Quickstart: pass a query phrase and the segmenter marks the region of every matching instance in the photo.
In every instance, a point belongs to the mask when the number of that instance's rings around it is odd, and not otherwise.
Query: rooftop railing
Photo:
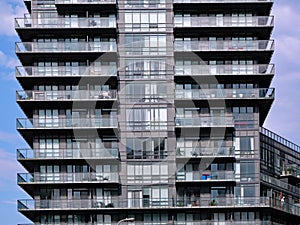
[[[274,40],[258,40],[240,41],[242,40],[236,41],[231,40],[229,41],[226,40],[222,41],[184,41],[176,40],[174,43],[174,50],[177,51],[260,51],[262,50],[267,51],[274,50]]]
[[[28,29],[35,28],[39,29],[44,28],[64,29],[69,28],[116,28],[116,18],[110,17],[112,18],[59,18],[55,18],[51,17],[53,18],[40,19],[26,18],[16,18],[15,21],[15,27],[16,29],[21,28],[26,28]]]
[[[229,116],[214,116],[216,117],[208,116],[190,117],[186,117],[176,116],[175,121],[175,126],[180,128],[181,127],[234,127],[234,122],[233,117]]]
[[[117,98],[117,90],[102,91],[88,90],[65,91],[25,91],[21,90],[16,92],[17,101],[60,101],[81,100],[112,100],[116,100]]]
[[[66,42],[47,42],[49,43],[43,42],[19,42],[17,43],[16,44],[16,53],[69,53],[98,52],[116,52],[117,48],[116,46],[116,42],[74,42],[70,43]]]
[[[20,160],[51,159],[88,159],[92,158],[99,159],[108,159],[112,158],[114,159],[118,159],[119,157],[118,149],[116,148],[97,148],[93,149],[18,149],[17,152],[17,159]]]
[[[275,93],[275,89],[273,88],[254,88],[252,89],[195,89],[189,90],[179,89],[175,90],[175,99],[205,99],[203,100],[210,99],[217,99],[222,98],[227,99],[252,98],[250,99],[267,98],[274,98]]]
[[[113,65],[106,66],[102,65],[100,66],[68,66],[70,67],[62,66],[49,66],[45,67],[31,66],[24,67],[20,66],[16,67],[16,76],[19,77],[25,77],[29,76],[40,77],[55,77],[76,76],[117,76],[117,66]]]
[[[18,184],[24,183],[33,184],[40,183],[38,184],[49,183],[83,183],[87,182],[88,183],[92,182],[103,183],[101,182],[110,183],[118,183],[119,181],[119,176],[118,172],[110,173],[97,173],[87,172],[85,173],[19,173],[17,174],[17,178]]]
[[[178,75],[273,75],[275,71],[274,66],[273,64],[260,64],[240,65],[236,65],[230,64],[232,65],[175,65],[175,76]]]
[[[274,23],[274,17],[272,16],[240,16],[210,17],[183,17],[177,16],[175,17],[174,18],[174,27],[177,28],[200,27],[231,27],[229,28],[236,27],[273,27]]]
[[[191,147],[177,147],[176,154],[176,155],[177,158],[184,157],[194,158],[199,157],[232,157],[235,155],[234,147],[217,147],[213,148],[203,147],[197,147],[195,148]]]
[[[17,129],[33,129],[37,128],[46,129],[56,129],[89,128],[95,128],[93,129],[102,128],[117,128],[118,124],[117,119],[116,117],[113,117],[109,118],[72,118],[68,119],[60,118],[38,118],[34,119],[22,118],[18,118],[17,121]]]

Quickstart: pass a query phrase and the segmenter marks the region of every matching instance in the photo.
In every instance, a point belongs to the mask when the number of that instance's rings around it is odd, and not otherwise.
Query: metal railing
[[[103,99],[108,100],[116,100],[117,98],[117,90],[102,91],[88,90],[65,91],[64,90],[60,91],[28,91],[18,90],[20,91],[16,91],[16,97],[17,101],[52,101],[56,100],[56,101],[85,100],[99,100]]]
[[[178,127],[234,127],[234,122],[233,117],[229,116],[214,116],[216,117],[209,116],[189,117],[181,117],[177,116],[175,119],[175,126]]]
[[[189,99],[187,100],[194,99],[215,99],[222,98],[227,99],[248,98],[254,99],[263,98],[274,98],[275,93],[275,89],[273,88],[254,88],[252,89],[195,89],[189,90],[179,89],[175,90],[175,99]]]
[[[225,40],[217,41],[186,41],[176,40],[174,43],[174,51],[229,51],[261,51],[261,50],[265,51],[269,51],[274,50],[274,40],[254,40],[240,41],[242,40],[235,41],[231,40],[229,41]]]
[[[178,75],[274,75],[275,70],[273,64],[251,64],[249,65],[175,65],[175,76]]]
[[[188,158],[195,157],[203,157],[207,156],[212,157],[210,156],[216,157],[220,156],[224,157],[234,157],[235,155],[235,151],[234,147],[216,147],[212,148],[204,147],[195,147],[197,148],[189,147],[177,147],[176,152],[176,157],[190,157]]]
[[[93,52],[115,52],[117,51],[116,42],[70,42],[72,43],[64,42],[47,42],[49,43],[43,42],[17,42],[16,45],[16,53],[71,53]]]
[[[265,174],[261,174],[261,180],[272,185],[274,185],[283,189],[287,190],[296,194],[300,195],[300,188],[296,186],[291,185],[286,182],[280,180]]]
[[[17,120],[17,129],[32,129],[36,128],[49,129],[59,129],[80,128],[117,128],[118,126],[117,118],[116,117],[113,117],[109,118],[72,118],[68,119],[62,118],[35,118],[37,119],[19,118]]]
[[[176,175],[176,180],[177,182],[186,181],[197,181],[195,182],[204,181],[228,181],[235,181],[235,172],[233,171],[203,171],[201,174],[199,171],[195,172],[178,171]]]
[[[16,76],[19,77],[25,77],[30,76],[39,77],[37,76],[44,77],[56,77],[77,76],[117,76],[117,66],[113,65],[111,65],[107,66],[107,65],[96,66],[90,65],[92,66],[68,66],[70,67],[62,66],[45,66],[47,67],[30,66],[24,67],[20,66],[16,67]]]
[[[88,172],[84,173],[18,173],[17,176],[17,180],[18,184],[25,183],[29,183],[27,184],[34,183],[86,183],[84,182],[89,183],[93,182],[100,183],[104,182],[107,183],[119,183],[119,176],[118,172],[110,173],[97,173]]]
[[[119,158],[119,153],[117,148],[105,148],[101,149],[97,148],[98,149],[17,149],[17,160],[30,159],[83,159],[88,159],[92,158],[99,159],[108,159],[112,158],[117,159]]]
[[[116,0],[55,0],[55,4],[116,4]]]
[[[116,28],[116,18],[110,17],[112,18],[57,18],[53,17],[51,18],[42,19],[24,18],[15,18],[15,27],[16,29],[21,28],[39,28],[37,29],[46,28],[64,29],[69,28]]]
[[[173,3],[267,3],[272,2],[275,0],[173,0]]]
[[[187,208],[196,207],[202,208],[219,207],[223,208],[226,207],[230,208],[232,207],[251,208],[256,207],[271,208],[295,215],[300,215],[300,207],[295,204],[286,204],[282,206],[280,200],[275,199],[268,197],[253,197],[249,198],[241,197],[232,198],[234,197],[212,198],[197,197],[183,198],[185,197],[175,199],[161,198],[157,199],[153,198],[135,198],[127,199],[121,198],[119,199],[112,195],[111,200],[91,199],[69,200],[62,199],[54,200],[34,200],[32,199],[18,200],[18,210],[22,211],[31,210],[43,210],[41,209],[50,210],[48,209],[56,210],[79,209],[87,210],[89,209],[106,208],[104,209],[113,208],[117,209],[122,208],[165,208],[169,207],[178,208]]]
[[[218,16],[212,17],[185,17],[177,16],[175,17],[174,18],[174,27],[176,28],[199,27],[231,27],[229,28],[236,27],[273,27],[274,23],[274,17],[272,16],[234,16],[216,17]]]

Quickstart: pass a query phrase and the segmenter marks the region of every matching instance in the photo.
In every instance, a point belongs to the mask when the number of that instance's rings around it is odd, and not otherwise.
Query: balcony
[[[174,50],[178,52],[187,52],[191,51],[196,52],[202,51],[200,52],[207,51],[241,51],[274,51],[274,40],[260,40],[238,41],[229,40],[231,41],[224,40],[220,41],[180,41],[178,40],[174,42]]]
[[[175,99],[180,100],[185,99],[191,101],[191,99],[205,100],[214,99],[274,99],[275,93],[275,89],[273,88],[256,88],[252,89],[194,89],[190,90],[178,89],[175,90]]]
[[[179,4],[190,3],[269,3],[275,1],[273,0],[174,0],[173,2],[176,4],[181,3]]]
[[[210,27],[226,27],[230,28],[239,27],[273,27],[274,25],[274,17],[272,16],[246,16],[242,17],[242,16],[238,17],[232,16],[220,17],[183,17],[177,16],[175,17],[174,18],[174,28],[186,28],[191,27],[189,28],[195,27],[193,28]]]
[[[38,210],[60,210],[64,211],[69,209],[78,210],[88,210],[101,209],[107,211],[112,210],[129,209],[136,209],[161,208],[165,209],[170,207],[170,210],[174,210],[174,208],[187,208],[196,210],[200,208],[209,209],[213,210],[214,209],[219,210],[223,208],[240,208],[244,209],[251,208],[265,208],[263,209],[272,208],[278,212],[283,212],[299,216],[300,214],[300,208],[295,203],[294,205],[286,203],[286,207],[282,208],[279,200],[273,199],[268,197],[248,198],[239,197],[241,198],[225,197],[213,198],[195,197],[194,199],[181,197],[183,198],[173,199],[162,198],[158,199],[152,198],[153,199],[147,198],[125,199],[123,198],[107,200],[105,202],[100,199],[83,199],[77,200],[73,199],[67,200],[34,200],[32,199],[18,200],[18,210],[23,213]]]
[[[237,76],[242,75],[240,76],[249,75],[256,75],[258,76],[269,75],[273,76],[275,71],[274,66],[273,64],[260,64],[240,65],[236,65],[230,64],[232,65],[175,65],[175,76],[198,76],[219,75],[217,76],[224,75],[232,75]],[[265,79],[265,77],[262,78]]]
[[[300,182],[300,172],[299,165],[295,164],[289,164],[291,165],[286,165],[285,168],[282,169],[281,174],[281,178],[288,178],[289,183],[296,184]]]
[[[216,117],[209,116],[189,117],[178,117],[178,115],[175,119],[175,127],[178,128],[200,128],[219,127],[234,127],[234,121],[232,116],[214,116]]]
[[[211,157],[215,158],[220,157],[235,157],[235,152],[234,147],[216,147],[212,148],[202,147],[198,147],[194,148],[190,147],[178,147],[176,151],[176,158],[203,158],[207,157],[211,158]]]
[[[203,182],[235,182],[235,176],[234,171],[213,171],[215,172],[209,171],[202,171],[204,172],[197,171],[189,172],[183,171],[179,171],[178,173],[177,171],[176,182],[184,182],[193,183],[198,182],[196,183]]]
[[[117,90],[102,91],[88,90],[65,91],[26,91],[20,90],[22,91],[17,91],[16,94],[17,101],[71,101],[89,101],[89,100],[93,101],[106,100],[104,101],[113,100],[113,101],[117,100]]]
[[[72,183],[70,184],[79,183],[119,183],[119,176],[118,172],[110,173],[97,173],[87,172],[85,173],[18,173],[17,176],[17,180],[19,185],[34,184],[65,184]]]
[[[81,76],[88,77],[96,76],[98,77],[113,76],[117,76],[117,66],[115,65],[106,65],[96,66],[90,65],[92,66],[68,66],[70,67],[63,66],[43,67],[33,66],[21,67],[23,66],[16,67],[16,76],[17,78],[24,77],[52,77],[50,78],[57,77],[63,77],[61,78],[70,77],[83,77]]]
[[[71,5],[76,4],[116,4],[116,0],[55,0],[55,4],[73,4]]]
[[[22,118],[17,119],[17,128],[18,130],[35,129],[43,129],[41,130],[50,129],[69,129],[80,128],[78,129],[85,128],[95,129],[104,128],[117,128],[118,124],[117,119],[116,117],[113,117],[109,118],[72,118],[68,119],[62,118],[38,118],[34,119]]]
[[[45,53],[49,54],[58,53],[92,53],[111,52],[115,52],[117,51],[116,42],[74,42],[70,43],[66,42],[47,42],[49,43],[41,42],[19,42],[17,43],[16,44],[16,53]]]
[[[96,149],[18,149],[17,152],[17,159],[22,161],[27,160],[47,160],[74,159],[78,160],[83,159],[83,160],[90,159],[96,159],[98,160],[103,159],[107,160],[108,159],[118,159],[119,157],[118,149],[116,148],[104,148],[102,149],[98,148]]]
[[[116,18],[113,17],[109,18],[110,17],[106,17],[102,18],[51,18],[43,19],[21,18],[16,18],[15,21],[15,30],[22,29],[62,29],[64,30],[70,28],[72,29],[77,28],[83,29],[84,28],[94,29],[105,28],[116,28]]]

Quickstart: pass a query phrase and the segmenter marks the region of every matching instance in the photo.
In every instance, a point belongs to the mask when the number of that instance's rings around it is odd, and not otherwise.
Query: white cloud
[[[22,171],[21,167],[17,161],[16,158],[15,154],[13,154],[2,149],[0,149],[0,186],[5,187],[5,186],[16,182],[16,173],[20,171]]]
[[[11,36],[16,35],[16,33],[14,29],[14,18],[21,17],[23,17],[24,13],[28,12],[25,8],[24,2],[23,2],[16,0],[8,0],[10,1],[1,0],[0,14],[2,19],[1,18],[0,29],[0,35],[4,35]]]
[[[0,50],[0,66],[3,67],[9,68],[12,69],[17,65],[19,64],[17,58],[13,57],[10,56],[5,54],[5,53]]]

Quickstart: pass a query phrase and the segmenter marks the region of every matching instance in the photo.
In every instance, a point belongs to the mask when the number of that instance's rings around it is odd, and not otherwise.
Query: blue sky
[[[1,224],[10,225],[29,222],[21,215],[17,211],[16,200],[22,198],[29,198],[16,184],[16,173],[23,171],[22,167],[17,164],[16,157],[16,148],[24,148],[28,147],[15,130],[15,117],[25,117],[15,102],[15,90],[21,89],[14,77],[14,66],[19,65],[16,57],[14,53],[15,49],[14,44],[18,39],[14,30],[14,17],[21,17],[26,11],[22,0],[0,0],[0,13],[1,17],[0,26],[0,88],[1,92],[0,99],[0,172],[0,204]],[[273,15],[275,15],[275,28],[273,34],[273,39],[275,39],[276,49],[272,61],[276,66],[276,75],[273,81],[272,86],[276,88],[276,99],[265,124],[265,127],[300,145],[300,137],[298,129],[300,126],[300,89],[297,85],[300,85],[300,4],[299,0],[274,0]]]

